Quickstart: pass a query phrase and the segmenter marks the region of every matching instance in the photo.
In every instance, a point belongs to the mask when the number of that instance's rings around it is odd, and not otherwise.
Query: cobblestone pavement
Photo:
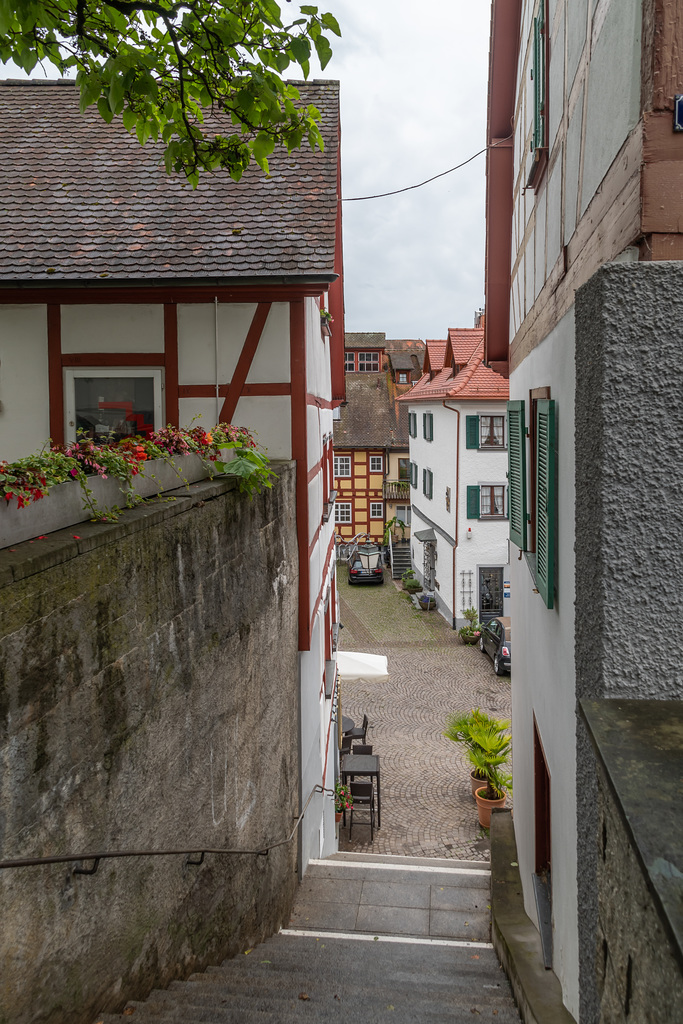
[[[356,683],[341,683],[342,710],[359,724],[366,712],[371,726],[367,739],[381,759],[382,824],[370,845],[368,825],[355,825],[351,843],[346,828],[340,827],[340,851],[477,860],[489,858],[488,835],[479,826],[476,806],[471,795],[468,763],[460,747],[441,735],[448,714],[477,707],[502,718],[511,716],[510,676],[496,677],[490,659],[475,647],[465,646],[438,612],[420,612],[386,574],[384,587],[348,586],[344,565],[339,570],[341,649],[388,655],[389,682],[370,686]]]

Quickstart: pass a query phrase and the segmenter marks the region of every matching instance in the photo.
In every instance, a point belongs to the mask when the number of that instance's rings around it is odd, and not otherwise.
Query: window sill
[[[509,517],[502,515],[483,515],[479,517],[479,522],[495,521],[500,522],[507,522]]]
[[[477,450],[480,452],[494,451],[497,452],[507,452],[507,446],[487,445],[480,445]]]

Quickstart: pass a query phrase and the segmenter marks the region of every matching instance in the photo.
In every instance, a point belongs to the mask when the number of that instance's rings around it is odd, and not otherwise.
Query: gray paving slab
[[[360,904],[378,906],[400,908],[413,908],[430,909],[430,887],[428,883],[422,884],[372,881],[366,879],[363,883],[360,898]]]
[[[343,885],[339,885],[339,879],[332,877],[310,877],[306,875],[303,880],[297,895],[298,900],[307,903],[323,902],[353,904],[360,904],[363,885],[363,878],[353,879],[344,879]]]
[[[383,865],[367,865],[335,862],[330,861],[309,867],[306,877],[336,878],[342,881],[360,879],[379,882],[391,882],[401,884],[423,884],[449,886],[468,888],[483,888],[483,883],[488,886],[489,874],[478,868],[468,869],[434,870],[417,867],[413,869],[406,865],[395,866]]]
[[[490,911],[490,888],[465,888],[448,885],[450,886],[431,886],[430,891],[430,909],[435,910],[465,910],[472,908],[486,914]]]
[[[322,929],[346,932],[356,929],[358,907],[356,903],[350,904],[328,903],[309,903],[297,902],[293,910],[288,927],[309,930]]]
[[[359,722],[365,712],[370,717],[369,741],[381,756],[382,825],[370,843],[369,829],[355,829],[350,840],[347,827],[340,829],[340,851],[480,861],[489,859],[488,833],[480,828],[469,782],[469,768],[463,751],[442,735],[447,714],[478,707],[496,716],[510,718],[511,709],[510,677],[496,677],[490,659],[474,647],[465,646],[437,611],[426,613],[415,610],[388,576],[382,588],[339,587],[341,618],[345,628],[339,639],[344,649],[387,655],[390,679],[384,684],[343,683],[342,710]]]
[[[490,941],[490,915],[484,914],[451,910],[430,910],[429,933],[431,937],[453,938],[484,942]]]
[[[365,932],[424,937],[429,936],[430,918],[430,911],[426,909],[361,905],[357,911],[355,930]]]

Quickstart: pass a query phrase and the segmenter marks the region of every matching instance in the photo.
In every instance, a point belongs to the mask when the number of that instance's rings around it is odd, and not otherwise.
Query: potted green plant
[[[476,725],[472,731],[472,746],[468,751],[468,757],[473,767],[486,784],[476,790],[475,794],[479,815],[479,821],[482,827],[490,827],[491,810],[495,807],[501,807],[505,805],[507,793],[512,787],[512,778],[507,769],[510,761],[512,739],[510,734],[502,730],[496,724]]]
[[[405,523],[396,516],[395,516],[386,522],[382,543],[388,546],[390,534],[394,531],[400,529],[402,533],[401,540],[405,540],[405,533],[406,527]]]
[[[350,810],[353,805],[353,801],[349,786],[341,783],[338,779],[335,785],[334,797],[335,805],[335,822],[341,822],[344,810]]]
[[[422,590],[422,586],[416,578],[414,570],[408,568],[402,575],[403,589],[409,593],[418,593]]]
[[[478,730],[491,728],[496,730],[500,733],[504,733],[510,728],[510,721],[505,719],[499,719],[489,715],[477,707],[468,712],[462,712],[451,715],[446,722],[446,728],[443,735],[452,741],[463,745],[469,758],[470,751],[474,749],[477,743]],[[470,773],[472,797],[475,798],[476,790],[480,788],[487,780],[485,775],[479,773],[475,766]]]
[[[476,608],[471,607],[464,610],[463,614],[468,624],[459,629],[458,633],[463,643],[469,645],[473,645],[478,642],[481,634],[481,629],[478,620],[478,613]]]

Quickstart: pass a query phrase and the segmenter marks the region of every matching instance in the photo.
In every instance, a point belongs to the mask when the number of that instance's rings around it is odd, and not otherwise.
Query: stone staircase
[[[507,979],[489,942],[489,865],[445,860],[338,854],[328,860],[311,862],[299,892],[289,927],[248,952],[152,994],[144,1003],[129,1002],[125,1016],[99,1015],[102,1024],[120,1024],[131,1019],[146,1024],[284,1024],[306,1020],[316,1024],[336,1024],[388,1022],[392,1024],[463,1024],[483,1020],[504,1024],[520,1024]]]
[[[395,543],[392,547],[393,564],[392,569],[392,579],[401,579],[402,573],[411,568],[411,562],[410,543],[403,544],[399,543]]]

